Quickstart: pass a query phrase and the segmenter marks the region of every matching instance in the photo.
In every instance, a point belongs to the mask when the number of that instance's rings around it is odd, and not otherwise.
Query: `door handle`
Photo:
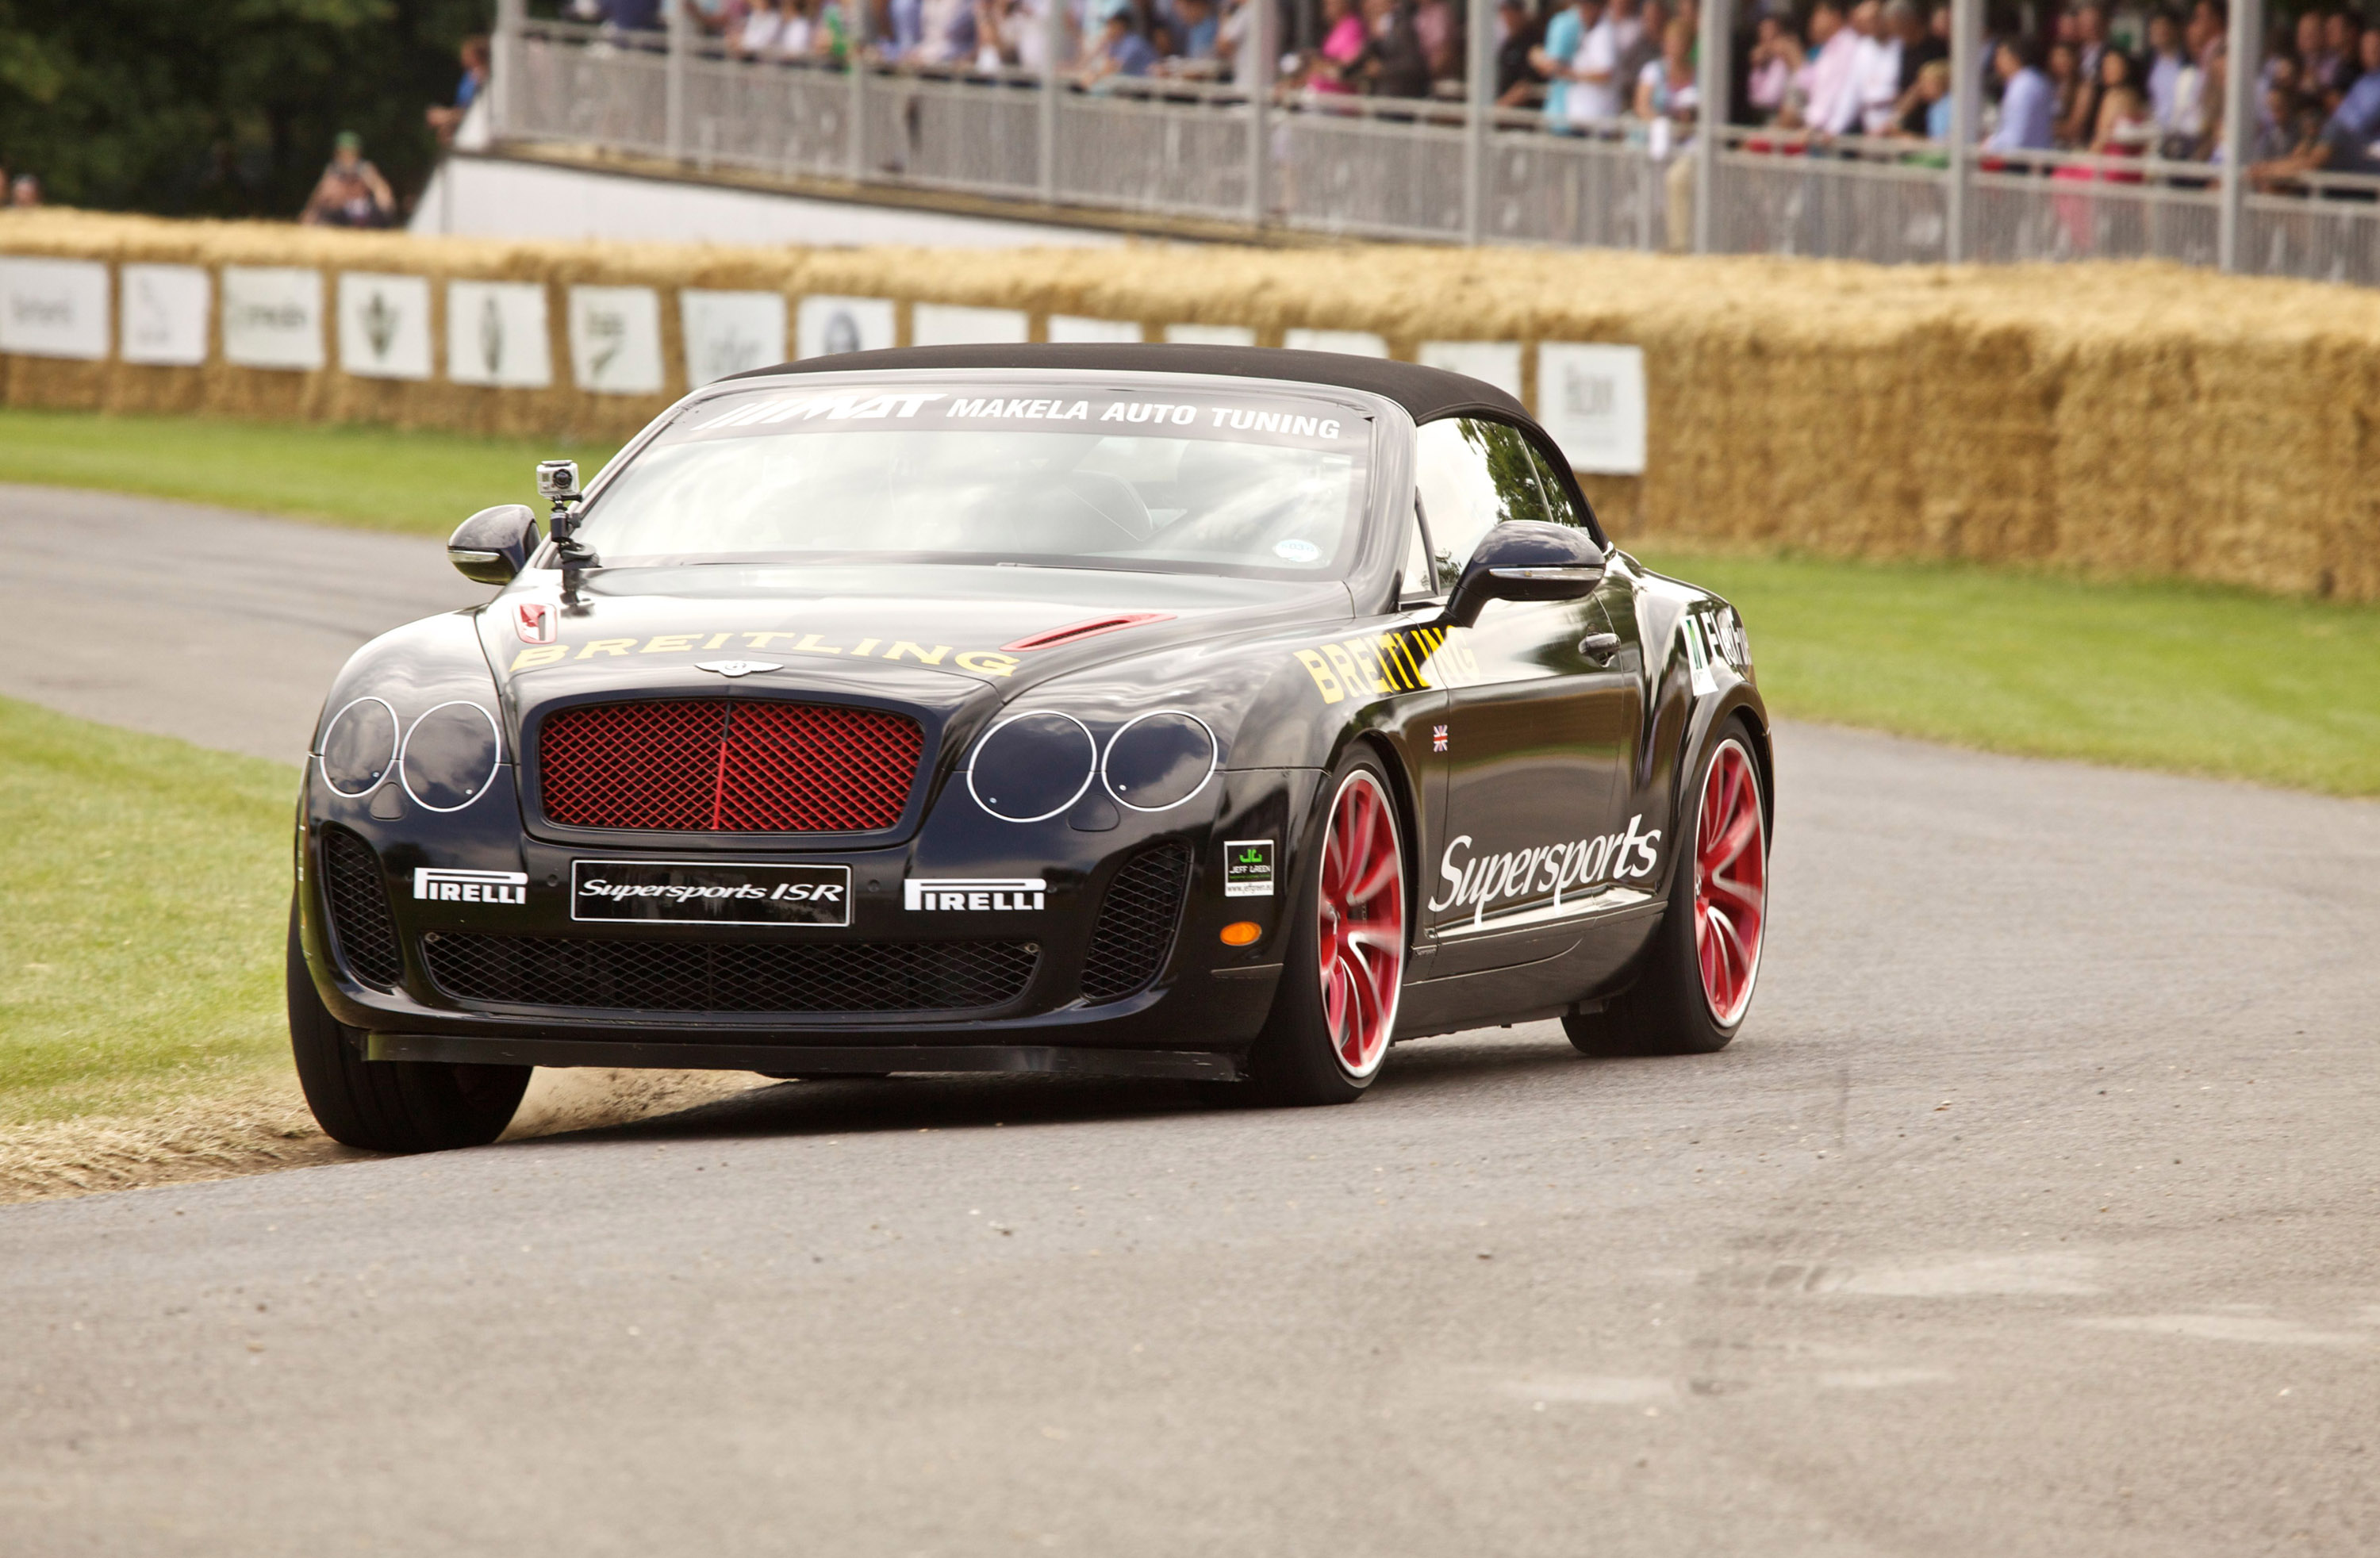
[[[1577,648],[1583,656],[1598,663],[1609,661],[1621,646],[1620,637],[1616,633],[1599,632],[1587,635],[1579,641]]]

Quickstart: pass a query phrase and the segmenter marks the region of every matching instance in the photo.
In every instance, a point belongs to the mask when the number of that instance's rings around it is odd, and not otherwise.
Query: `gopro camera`
[[[575,461],[564,460],[540,461],[537,468],[538,491],[541,496],[558,502],[572,499],[579,495],[577,469]]]

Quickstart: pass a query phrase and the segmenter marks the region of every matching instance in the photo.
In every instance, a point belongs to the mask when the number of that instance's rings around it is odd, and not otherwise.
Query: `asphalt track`
[[[2380,808],[2223,785],[1973,755],[1851,732],[1785,727],[1773,931],[1755,1019],[1728,1053],[1689,1061],[1587,1062],[1545,1024],[1411,1045],[1358,1107],[1288,1114],[1208,1108],[1172,1088],[987,1078],[782,1084],[664,1120],[428,1159],[375,1161],[0,1210],[0,1550],[13,1554],[666,1553],[2094,1554],[2370,1553],[2380,1540],[2380,1089],[2374,1065]],[[366,632],[430,543],[89,505],[28,553],[21,492],[6,493],[6,689],[88,709],[77,661],[21,614],[36,599],[186,531],[169,570],[42,608],[219,659],[192,700],[148,721],[272,743],[303,724],[321,675],[293,659],[245,662],[243,644]],[[349,560],[298,609],[269,599],[253,538],[283,556]],[[100,700],[135,724],[153,703],[121,691]]]

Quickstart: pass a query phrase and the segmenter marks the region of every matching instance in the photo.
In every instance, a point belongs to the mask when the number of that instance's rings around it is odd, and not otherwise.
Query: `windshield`
[[[1282,578],[1336,577],[1352,562],[1371,425],[1361,408],[1320,396],[1218,386],[1212,390],[1041,381],[776,386],[704,402],[639,453],[587,507],[579,535],[609,566],[761,561],[996,562]]]

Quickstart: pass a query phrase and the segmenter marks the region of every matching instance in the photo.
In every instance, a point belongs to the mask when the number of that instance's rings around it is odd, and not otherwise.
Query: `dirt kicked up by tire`
[[[288,934],[286,993],[293,1057],[306,1100],[326,1134],[347,1146],[376,1151],[406,1153],[484,1145],[494,1140],[510,1122],[530,1080],[531,1066],[365,1060],[360,1032],[339,1024],[322,1003],[305,963],[293,904]]]
[[[1563,1017],[1572,1045],[1590,1056],[1715,1053],[1733,1040],[1751,1006],[1766,928],[1767,817],[1759,768],[1741,724],[1730,722],[1706,750],[1694,792],[1698,798],[1690,815],[1692,830],[1665,915],[1636,982],[1596,1013]]]

